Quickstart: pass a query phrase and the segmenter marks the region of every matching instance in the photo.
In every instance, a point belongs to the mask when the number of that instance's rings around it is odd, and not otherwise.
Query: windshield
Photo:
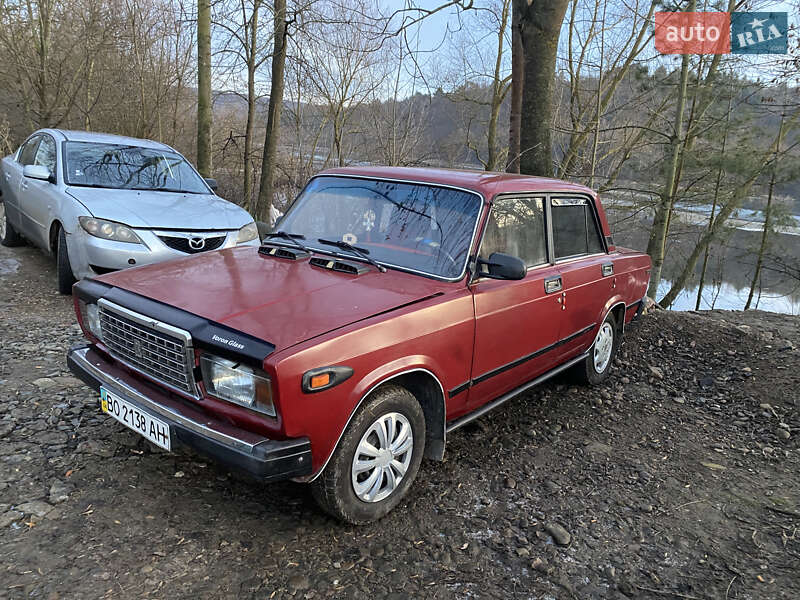
[[[342,248],[336,249],[320,243],[320,239],[342,241],[367,251],[369,257],[385,265],[404,268],[450,279],[459,278],[464,272],[469,250],[482,202],[477,194],[459,190],[421,184],[327,176],[314,178],[303,191],[277,227],[281,231],[303,235],[307,246],[325,252],[336,252],[357,257],[357,253]]]
[[[184,158],[175,152],[134,146],[85,142],[65,142],[66,168],[66,180],[69,185],[118,189],[152,190],[204,194],[210,193],[205,183]]]

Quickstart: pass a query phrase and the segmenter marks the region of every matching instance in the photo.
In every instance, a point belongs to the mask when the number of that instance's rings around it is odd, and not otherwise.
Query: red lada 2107
[[[100,393],[101,409],[167,451],[182,444],[265,481],[292,479],[311,483],[315,498],[326,511],[350,523],[366,522],[383,516],[405,497],[424,457],[442,460],[448,433],[564,369],[591,385],[608,376],[624,328],[642,309],[651,266],[647,255],[614,246],[602,206],[591,189],[562,181],[499,173],[401,168],[340,168],[315,175],[261,245],[196,254],[175,261],[116,272],[80,282],[74,288],[75,309],[89,344],[71,349],[67,361],[75,374]]]

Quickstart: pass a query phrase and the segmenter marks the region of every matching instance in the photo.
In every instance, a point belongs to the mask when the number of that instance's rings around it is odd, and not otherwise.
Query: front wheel
[[[609,314],[600,327],[596,335],[595,340],[586,358],[575,366],[573,371],[577,379],[582,383],[593,385],[599,384],[608,377],[612,363],[619,345],[619,331],[614,314]]]
[[[419,470],[425,444],[425,422],[423,410],[413,395],[404,388],[394,385],[385,385],[373,393],[365,405],[360,408],[348,427],[323,473],[312,484],[312,492],[316,500],[325,511],[343,521],[354,524],[369,522],[383,517],[403,499]]]
[[[69,259],[65,232],[61,227],[58,234],[57,251],[57,284],[59,293],[66,295],[71,294],[73,284],[76,282]]]

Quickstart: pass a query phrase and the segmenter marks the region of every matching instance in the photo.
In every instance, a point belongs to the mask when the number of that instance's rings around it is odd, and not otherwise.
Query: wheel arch
[[[625,316],[626,304],[622,298],[618,296],[615,296],[608,301],[604,307],[599,319],[597,322],[597,332],[610,313],[613,314],[620,334],[624,334]]]
[[[59,219],[53,219],[51,223],[49,228],[48,239],[48,249],[51,255],[55,256],[57,252],[59,231],[63,228],[63,226]]]
[[[406,389],[415,397],[422,407],[426,424],[426,439],[424,457],[436,460],[443,460],[446,438],[446,404],[444,388],[439,378],[429,369],[422,367],[412,367],[383,377],[378,381],[372,384],[355,405],[337,440],[321,468],[311,477],[305,481],[311,482],[318,478],[325,469],[336,451],[346,430],[357,412],[364,403],[375,391],[388,384],[395,384]]]

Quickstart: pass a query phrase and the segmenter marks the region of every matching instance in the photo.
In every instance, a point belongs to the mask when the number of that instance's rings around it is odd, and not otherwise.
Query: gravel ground
[[[69,375],[65,362],[66,348],[82,338],[73,318],[71,299],[56,295],[53,262],[31,247],[0,251],[0,598],[163,598],[229,597],[246,598],[409,598],[800,598],[800,330],[797,318],[763,313],[654,313],[629,328],[612,378],[600,388],[575,387],[561,379],[524,395],[450,437],[445,463],[425,462],[408,500],[378,524],[357,528],[340,524],[319,513],[306,486],[291,483],[263,486],[232,474],[194,455],[162,453],[99,412],[95,395]]]

